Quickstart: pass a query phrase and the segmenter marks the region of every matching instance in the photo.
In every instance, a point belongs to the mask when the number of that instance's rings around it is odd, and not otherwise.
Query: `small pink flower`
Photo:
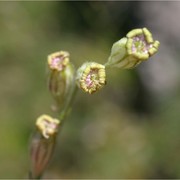
[[[106,83],[106,79],[105,66],[94,62],[89,62],[85,63],[79,68],[77,72],[77,76],[76,80],[79,87],[84,91],[90,94],[91,94],[97,91],[103,87]]]
[[[62,71],[66,66],[69,62],[69,53],[65,51],[58,51],[60,52],[56,52],[54,53],[49,55],[48,58],[48,64],[50,68],[51,69],[59,71]]]

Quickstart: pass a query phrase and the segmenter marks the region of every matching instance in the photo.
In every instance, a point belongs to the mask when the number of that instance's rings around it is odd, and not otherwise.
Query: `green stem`
[[[60,126],[62,129],[62,124],[64,123],[65,119],[68,114],[70,109],[73,102],[78,89],[76,85],[75,81],[73,81],[71,90],[69,94],[69,96],[67,96],[67,101],[66,99],[65,105],[63,109],[60,113],[59,121],[60,120],[61,122],[61,126]],[[43,173],[44,175],[45,170],[44,168],[44,170],[41,174],[36,177],[33,177],[33,175],[31,171],[29,173],[29,179],[37,179],[37,180],[42,178]],[[51,151],[51,153],[48,158],[49,158],[48,161],[51,159],[52,153]],[[54,141],[53,145],[53,149],[56,143]]]
[[[78,89],[76,85],[75,80],[74,83],[73,83],[71,91],[65,103],[65,105],[63,109],[60,113],[60,117],[59,118],[61,122],[61,126],[62,124],[65,120],[65,119],[68,114],[72,104],[76,95]]]

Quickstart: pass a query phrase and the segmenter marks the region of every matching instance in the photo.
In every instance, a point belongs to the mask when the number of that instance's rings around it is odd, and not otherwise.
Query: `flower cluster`
[[[148,59],[157,52],[160,44],[159,41],[153,39],[152,35],[146,27],[141,29],[135,29],[131,31],[124,37],[118,41],[113,44],[110,55],[106,63],[102,64],[95,62],[86,62],[79,67],[75,74],[75,69],[73,65],[70,61],[70,54],[66,51],[59,51],[48,55],[47,63],[49,72],[48,77],[48,88],[56,103],[56,109],[59,114],[59,120],[51,117],[47,115],[43,115],[38,118],[36,122],[36,133],[32,138],[30,155],[31,161],[31,168],[29,177],[33,179],[40,179],[46,167],[52,156],[53,151],[55,146],[55,142],[60,126],[69,112],[77,88],[88,94],[93,94],[97,92],[103,88],[106,84],[106,68],[112,67],[117,67],[121,69],[131,69],[135,67],[144,61]]]

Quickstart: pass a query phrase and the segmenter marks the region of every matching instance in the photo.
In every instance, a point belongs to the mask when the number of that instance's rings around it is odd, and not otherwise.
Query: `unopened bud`
[[[84,91],[90,94],[91,94],[101,89],[106,83],[106,77],[105,66],[97,63],[95,62],[86,62],[78,69],[77,73],[76,80],[78,87],[82,89]]]
[[[159,41],[154,41],[152,35],[148,29],[147,28],[143,28],[141,29],[135,29],[129,32],[125,37],[114,43],[111,50],[111,54],[106,65],[107,66],[117,67],[125,69],[129,69],[133,68],[139,64],[143,61],[147,60],[147,59],[158,51],[158,48],[160,44]]]

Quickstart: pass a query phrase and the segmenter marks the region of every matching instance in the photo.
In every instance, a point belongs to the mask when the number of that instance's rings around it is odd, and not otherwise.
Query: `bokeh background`
[[[146,27],[152,31],[154,38],[160,41],[161,45],[158,53],[135,69],[131,70],[124,70],[116,69],[108,70],[107,86],[99,92],[91,96],[79,91],[75,100],[72,113],[68,118],[60,134],[54,156],[46,172],[44,177],[49,178],[144,178],[180,178],[180,82],[179,78],[180,38],[180,25],[178,21],[180,17],[180,2],[160,2],[156,1],[148,2],[139,1],[123,2],[114,1],[98,2],[49,2],[22,2],[0,2],[0,126],[0,178],[27,178],[29,166],[29,144],[35,121],[38,116],[45,113],[53,115],[50,108],[53,101],[47,89],[47,82],[46,65],[47,55],[58,50],[65,50],[70,52],[72,61],[77,68],[85,61],[96,61],[100,63],[105,63],[110,53],[112,44],[132,29]]]

